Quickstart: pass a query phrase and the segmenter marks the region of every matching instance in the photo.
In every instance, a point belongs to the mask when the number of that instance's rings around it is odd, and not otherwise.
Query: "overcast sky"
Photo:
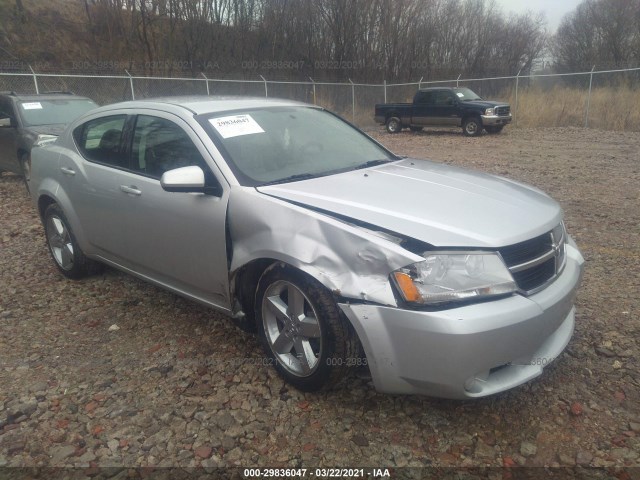
[[[498,4],[503,10],[507,14],[511,12],[519,14],[529,11],[538,12],[542,11],[546,14],[547,24],[550,33],[555,33],[556,30],[565,14],[575,9],[583,0],[496,0]]]

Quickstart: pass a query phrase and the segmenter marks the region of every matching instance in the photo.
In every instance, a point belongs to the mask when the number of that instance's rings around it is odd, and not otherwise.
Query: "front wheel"
[[[389,117],[386,122],[386,128],[387,132],[391,134],[398,133],[402,130],[402,126],[399,118],[397,117]]]
[[[464,135],[467,136],[479,136],[483,129],[481,121],[479,117],[469,117],[464,120],[462,127]]]
[[[341,313],[334,299],[323,286],[303,273],[281,264],[275,264],[262,275],[256,291],[256,323],[266,353],[283,379],[302,391],[315,391],[335,385],[349,372],[347,367],[356,366],[359,355],[358,343],[346,320]]]
[[[500,126],[489,126],[485,127],[485,130],[490,134],[498,134],[502,131],[504,127],[503,125],[498,125]]]

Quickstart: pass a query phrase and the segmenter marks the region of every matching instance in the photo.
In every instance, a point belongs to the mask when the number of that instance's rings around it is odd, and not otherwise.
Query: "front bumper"
[[[506,125],[512,122],[512,114],[510,113],[507,115],[481,115],[483,126],[493,126]]]
[[[567,243],[567,263],[561,275],[545,289],[528,297],[517,295],[502,299],[434,312],[418,311],[366,304],[339,304],[353,325],[363,345],[376,390],[387,393],[419,394],[458,399],[481,397],[504,391],[526,382],[542,373],[543,368],[556,358],[568,344],[574,329],[574,299],[581,280],[584,261],[574,242]]]

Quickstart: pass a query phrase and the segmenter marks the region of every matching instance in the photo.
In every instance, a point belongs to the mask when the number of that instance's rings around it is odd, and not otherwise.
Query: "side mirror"
[[[161,185],[164,190],[170,192],[197,192],[201,193],[204,191],[205,183],[205,178],[203,170],[197,166],[189,166],[165,171],[160,180]]]
[[[6,128],[13,127],[14,125],[14,123],[10,117],[0,118],[0,128]]]
[[[222,196],[222,190],[218,185],[214,186],[206,186],[205,175],[202,169],[197,166],[188,166],[166,171],[161,177],[160,182],[163,189],[168,192],[204,193],[209,195]]]

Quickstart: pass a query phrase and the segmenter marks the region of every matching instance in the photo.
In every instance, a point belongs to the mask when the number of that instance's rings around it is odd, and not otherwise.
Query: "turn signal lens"
[[[423,299],[413,281],[410,275],[403,272],[394,272],[394,277],[398,286],[402,293],[405,300],[411,302],[418,303],[422,303]]]

